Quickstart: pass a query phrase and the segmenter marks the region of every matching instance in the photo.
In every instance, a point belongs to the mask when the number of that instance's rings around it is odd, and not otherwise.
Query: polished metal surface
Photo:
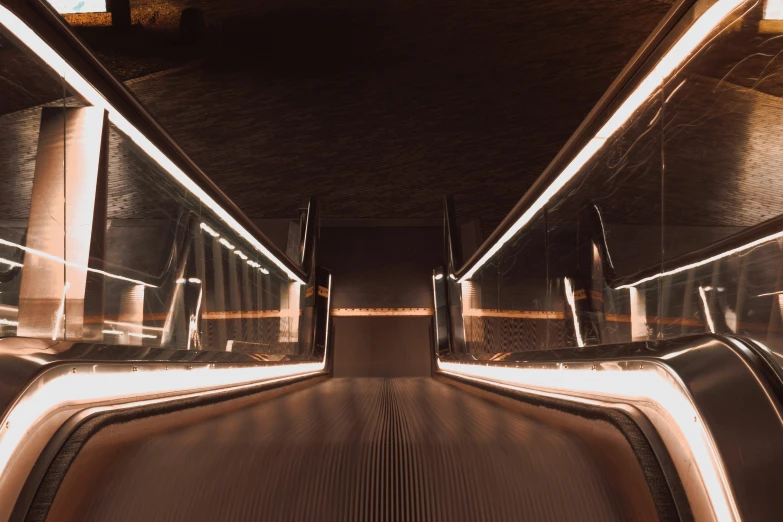
[[[783,460],[783,425],[780,399],[763,376],[762,362],[750,360],[729,341],[713,336],[702,336],[655,343],[642,343],[540,352],[498,354],[477,360],[475,356],[439,360],[439,371],[500,386],[510,386],[534,394],[551,395],[577,402],[588,400],[598,401],[609,407],[628,405],[638,410],[647,419],[670,453],[697,520],[777,520],[779,513],[776,491],[783,486],[779,465]]]
[[[62,425],[81,410],[102,406],[125,409],[150,400],[170,400],[253,387],[271,382],[322,374],[326,368],[324,359],[305,357],[283,357],[266,361],[253,358],[251,354],[154,349],[139,347],[104,346],[12,338],[0,340],[0,382],[4,382],[0,404],[0,520],[7,519],[23,484],[44,447]]]

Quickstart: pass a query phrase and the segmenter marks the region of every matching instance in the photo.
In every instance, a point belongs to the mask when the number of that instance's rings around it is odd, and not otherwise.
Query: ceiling
[[[426,3],[410,0],[380,0],[370,4],[347,1],[189,1],[136,0],[132,4],[137,27],[131,35],[118,35],[83,18],[74,21],[75,26],[186,151],[248,215],[254,218],[295,216],[296,209],[311,193],[322,198],[327,217],[438,217],[443,194],[455,194],[460,216],[481,219],[489,226],[498,223],[542,171],[631,56],[671,6],[666,1],[560,0],[547,2],[436,0]],[[205,45],[197,50],[177,45],[178,10],[187,5],[203,8],[211,29]]]

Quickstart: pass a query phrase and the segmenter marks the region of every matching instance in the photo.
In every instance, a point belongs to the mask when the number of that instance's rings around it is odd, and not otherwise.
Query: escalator
[[[629,441],[639,434],[625,433],[609,422],[572,413],[541,412],[526,417],[523,406],[510,399],[492,400],[457,386],[429,378],[341,378],[301,385],[294,391],[269,392],[190,410],[151,416],[106,423],[88,439],[81,433],[52,469],[66,471],[60,476],[47,477],[27,520],[69,521],[324,520],[674,520],[678,516],[670,497],[650,490],[662,481],[660,470],[645,473]],[[49,508],[44,500],[47,491],[57,491]]]
[[[249,218],[201,171],[71,32],[65,22],[45,0],[0,0],[0,63],[19,89],[0,99],[0,142],[17,152],[0,157],[0,190],[17,195],[2,203],[0,226],[0,522],[276,520],[639,520],[778,521],[783,457],[783,204],[759,178],[777,180],[776,141],[783,131],[766,116],[783,107],[771,80],[759,91],[747,78],[763,76],[783,49],[777,35],[759,43],[759,34],[783,30],[760,3],[735,0],[679,1],[544,173],[487,239],[466,241],[453,198],[446,196],[443,217],[420,221],[325,223],[315,197],[299,209],[299,218],[260,223]],[[747,77],[725,77],[726,69]]]

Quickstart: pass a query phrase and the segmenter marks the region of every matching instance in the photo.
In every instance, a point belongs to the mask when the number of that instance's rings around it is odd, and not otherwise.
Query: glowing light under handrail
[[[740,520],[739,512],[734,502],[724,468],[713,441],[690,397],[676,384],[678,379],[670,379],[656,369],[659,365],[647,364],[648,370],[628,371],[604,368],[600,372],[589,369],[539,368],[517,368],[508,366],[445,362],[438,359],[438,366],[441,372],[501,387],[532,393],[548,393],[579,401],[591,396],[601,399],[626,400],[658,404],[662,410],[671,416],[686,441],[707,492],[716,520]]]
[[[701,42],[732,12],[747,0],[718,0],[702,14],[669,50],[624,101],[604,125],[525,212],[458,282],[462,282],[470,278],[500,250],[504,244],[514,237],[585,165],[603,146],[606,142],[642,105],[663,83],[696,49]]]
[[[205,223],[200,223],[200,228],[209,234],[213,237],[219,237],[219,234],[213,229]]]
[[[28,48],[65,80],[74,90],[92,105],[106,111],[111,122],[126,135],[163,169],[214,213],[235,232],[295,281],[304,284],[300,277],[291,270],[199,186],[166,155],[133,125],[51,47],[20,19],[4,6],[0,5],[0,24],[6,28]]]
[[[758,239],[736,248],[728,250],[710,257],[703,260],[692,263],[670,270],[659,273],[639,280],[633,283],[618,286],[616,290],[633,287],[663,277],[669,276],[701,266],[705,265],[724,258],[756,247],[783,237],[783,232],[779,232],[774,234]]]
[[[141,400],[171,393],[173,399],[178,395],[211,393],[217,390],[245,386],[315,374],[322,371],[325,366],[324,362],[280,365],[258,366],[242,368],[214,368],[207,364],[187,369],[145,370],[140,366],[139,371],[96,373],[91,371],[66,373],[53,379],[42,386],[32,389],[14,406],[0,424],[0,484],[4,478],[6,467],[20,444],[28,438],[30,432],[44,417],[63,405],[92,404],[122,399]]]

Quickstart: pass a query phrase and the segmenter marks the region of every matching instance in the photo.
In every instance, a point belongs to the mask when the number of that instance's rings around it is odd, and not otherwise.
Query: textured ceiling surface
[[[312,193],[322,198],[327,217],[435,217],[441,215],[440,195],[455,194],[460,215],[497,224],[539,175],[671,5],[662,1],[562,0],[551,2],[436,0],[425,4],[408,0],[382,0],[368,5],[340,0],[328,4],[298,0],[291,2],[190,2],[204,8],[211,23],[221,27],[222,43],[197,62],[129,81],[128,86],[179,143],[251,218],[292,216],[301,202]]]

